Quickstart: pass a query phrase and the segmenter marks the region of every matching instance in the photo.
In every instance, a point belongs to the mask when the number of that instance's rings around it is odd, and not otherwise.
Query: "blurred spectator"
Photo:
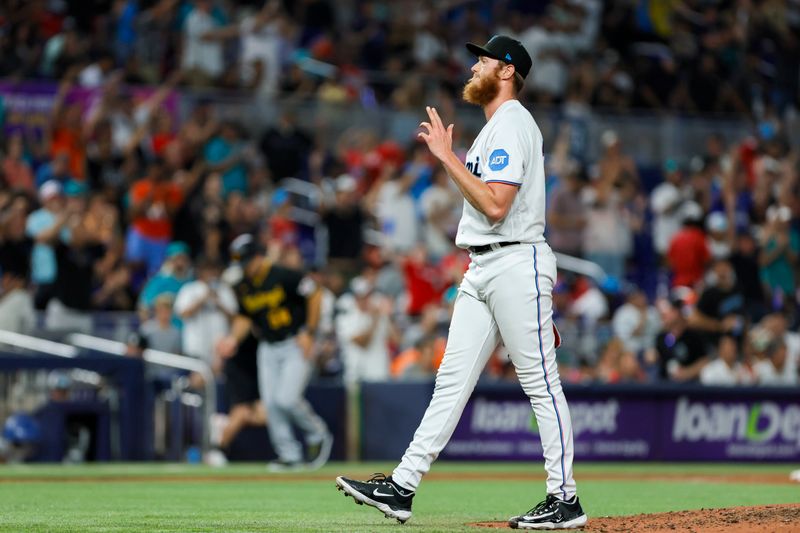
[[[96,53],[93,61],[80,70],[78,77],[78,84],[82,87],[94,88],[103,85],[110,75],[114,67],[114,57],[110,54],[106,52]]]
[[[140,294],[138,308],[146,317],[153,308],[156,299],[163,294],[168,294],[172,296],[173,300],[183,286],[192,280],[192,266],[188,247],[185,243],[178,241],[169,244],[166,251],[166,260],[158,273],[147,281]]]
[[[27,233],[26,220],[31,209],[30,202],[25,194],[17,193],[6,195],[0,194],[0,273],[6,271],[14,273],[27,281],[30,272],[31,258],[34,242]]]
[[[618,185],[626,181],[632,181],[638,184],[640,181],[638,170],[632,157],[627,154],[623,149],[622,144],[616,131],[612,130],[606,130],[602,134],[600,139],[604,150],[597,164],[597,175],[601,186]]]
[[[668,159],[664,166],[664,181],[658,184],[650,195],[650,207],[653,211],[653,243],[660,256],[666,254],[673,236],[680,230],[684,218],[682,210],[686,197],[684,193],[683,178],[683,172],[674,159]]]
[[[384,240],[384,246],[395,252],[408,252],[414,247],[419,238],[419,222],[414,201],[410,193],[410,189],[413,183],[413,174],[397,172],[397,167],[393,164],[384,164],[380,175],[373,185],[366,200],[372,207],[379,224]]]
[[[278,118],[277,122],[263,133],[259,143],[260,150],[267,163],[273,180],[277,182],[284,178],[291,177],[300,177],[305,170],[305,161],[311,149],[311,140],[307,133],[301,129],[295,116],[288,112],[284,112]]]
[[[800,233],[794,228],[790,226],[791,218],[791,210],[785,206],[772,205],[767,211],[767,222],[761,233],[761,252],[759,256],[759,262],[761,266],[760,277],[767,289],[771,294],[773,303],[777,297],[781,302],[785,299],[791,299],[795,293],[796,285],[795,279],[800,251]]]
[[[69,169],[69,155],[63,151],[55,154],[51,161],[40,166],[37,171],[35,181],[37,187],[41,187],[45,183],[49,181],[54,181],[63,184],[73,179]]]
[[[637,382],[645,381],[646,377],[644,372],[638,362],[635,353],[628,350],[620,339],[616,338],[610,341],[606,346],[598,360],[597,367],[594,373],[596,379],[604,383]]]
[[[285,43],[282,33],[286,28],[287,22],[282,11],[281,2],[274,0],[264,2],[262,9],[258,12],[243,19],[238,28],[241,39],[241,70],[242,82],[245,86],[253,89],[256,95],[271,98],[277,94],[279,87],[282,70],[282,60],[281,53]]]
[[[434,171],[431,185],[422,192],[419,202],[424,221],[423,239],[428,251],[433,259],[437,260],[449,253],[453,247],[453,236],[456,231],[463,200],[455,189],[452,181],[444,170],[441,168]]]
[[[660,372],[661,378],[679,382],[697,381],[703,368],[709,362],[708,351],[708,345],[702,333],[689,327],[682,313],[682,302],[662,300],[659,305],[661,316],[662,328],[656,340],[656,347],[659,357]]]
[[[742,336],[746,326],[746,318],[744,304],[744,297],[740,289],[733,268],[728,260],[716,260],[705,277],[706,285],[689,317],[689,324],[695,329],[701,331],[709,342],[716,343],[719,336],[724,333],[729,333],[735,336]]]
[[[282,247],[298,247],[300,236],[300,230],[298,225],[294,220],[292,216],[292,211],[293,207],[289,193],[284,188],[278,188],[273,191],[271,202],[272,213],[268,222],[270,239],[279,242]]]
[[[195,0],[193,8],[184,21],[183,34],[183,53],[180,67],[187,72],[187,79],[191,85],[204,86],[212,85],[219,80],[225,69],[223,51],[223,46],[218,37],[213,34],[213,30],[218,29],[220,25],[212,13],[212,0]]]
[[[759,254],[755,238],[748,230],[739,230],[736,235],[734,242],[734,248],[730,258],[737,279],[741,281],[740,285],[745,301],[745,308],[749,317],[757,321],[766,311],[763,287],[762,282],[753,282],[760,279],[758,258]]]
[[[787,358],[791,361],[793,360],[800,361],[800,334],[796,330],[792,331],[789,328],[789,320],[785,313],[779,312],[774,312],[764,317],[759,325],[773,338],[783,341],[787,348]]]
[[[67,183],[64,190],[66,198],[64,232],[53,232],[49,238],[54,247],[57,267],[51,298],[47,304],[45,320],[45,326],[48,330],[59,331],[76,331],[89,334],[92,330],[92,294],[95,283],[95,263],[104,255],[105,249],[101,234],[95,226],[89,224],[87,193],[87,188],[84,183],[71,181]]]
[[[446,288],[446,282],[440,269],[429,261],[427,249],[422,245],[417,245],[405,258],[402,262],[402,266],[407,294],[408,301],[405,313],[413,317],[419,316],[428,305],[439,303]]]
[[[585,230],[587,219],[585,215],[585,207],[582,201],[582,191],[584,184],[581,179],[579,166],[574,160],[570,160],[563,180],[551,196],[549,200],[547,216],[547,227],[549,234],[549,241],[554,250],[578,257],[583,257],[583,241],[582,236]]]
[[[53,168],[50,175],[37,174],[37,185],[41,185],[45,181],[51,179],[64,179],[68,177],[78,180],[83,180],[85,176],[86,153],[85,148],[87,141],[82,121],[83,109],[80,103],[75,101],[67,101],[67,95],[72,90],[74,70],[65,76],[60,85],[54,101],[50,119],[46,124],[45,135],[45,142],[49,156],[58,161],[58,167]]]
[[[683,226],[671,239],[667,252],[667,258],[672,274],[672,286],[694,287],[702,278],[707,264],[711,258],[705,235],[702,229],[702,209],[696,203],[688,203],[683,206]]]
[[[571,299],[567,312],[569,316],[577,318],[584,324],[589,326],[593,326],[599,321],[607,316],[609,312],[609,306],[606,298],[595,282],[585,277],[581,277],[575,283],[570,297]]]
[[[67,232],[66,226],[68,219],[62,194],[62,185],[56,181],[47,181],[39,188],[39,200],[42,207],[29,215],[26,224],[26,234],[35,241],[31,257],[31,279],[36,288],[36,307],[43,309],[50,298],[53,284],[56,278],[57,262],[53,245],[55,241],[66,236]]]
[[[336,321],[336,331],[342,350],[341,354],[344,367],[344,379],[346,384],[351,385],[361,381],[380,381],[388,379],[390,374],[390,357],[388,345],[390,338],[394,335],[390,318],[393,302],[384,296],[374,292],[370,283],[362,278],[355,278],[351,284],[351,293],[347,293],[340,298],[338,303],[339,311]]]
[[[749,385],[753,382],[754,377],[742,363],[739,347],[739,341],[736,337],[729,335],[722,335],[719,339],[717,346],[717,357],[711,361],[701,370],[700,381],[703,385],[720,386]]]
[[[26,286],[27,281],[25,272],[18,272],[4,266],[0,275],[0,330],[9,331],[25,334],[29,334],[33,332],[36,325],[36,318],[34,313],[33,300]]]
[[[789,358],[786,344],[783,339],[777,338],[772,338],[764,350],[757,353],[758,360],[753,366],[753,370],[758,384],[772,386],[797,386],[800,381],[800,376],[798,373],[798,362],[796,358]]]
[[[356,196],[356,180],[349,175],[343,173],[334,182],[334,200],[331,206],[324,201],[320,207],[323,221],[326,227],[328,235],[327,243],[328,261],[332,267],[340,269],[345,272],[354,272],[361,255],[364,243],[364,232],[367,220],[367,214],[363,209]]]
[[[191,183],[186,187],[186,196],[175,216],[174,231],[174,238],[179,241],[186,242],[191,250],[207,257],[221,261],[227,252],[227,239],[229,228],[229,222],[226,218],[226,209],[225,202],[222,197],[222,178],[218,172],[203,174],[203,166],[201,163],[188,172],[189,176],[186,181]]]
[[[222,269],[221,264],[202,257],[195,262],[196,279],[183,285],[177,293],[174,304],[174,312],[183,321],[182,334],[182,347],[185,354],[202,360],[216,368],[214,346],[220,339],[228,334],[230,321],[237,311],[237,301],[232,289],[220,281]]]
[[[661,325],[657,310],[652,306],[648,305],[647,296],[643,291],[636,289],[629,294],[625,303],[614,312],[612,323],[615,336],[621,341],[625,350],[634,354],[642,354],[646,351],[654,348],[656,337]]]
[[[431,335],[427,335],[418,341],[416,345],[402,352],[395,357],[391,365],[391,374],[393,378],[405,380],[417,380],[434,379],[443,354],[439,354],[437,348],[441,348],[438,337]]]
[[[172,220],[183,200],[182,191],[170,180],[163,160],[157,159],[151,164],[146,177],[134,183],[130,189],[128,214],[131,222],[126,239],[126,256],[128,260],[145,265],[148,275],[154,274],[162,264],[167,247],[173,232]]]
[[[612,276],[617,280],[623,279],[626,257],[631,253],[633,244],[631,228],[624,216],[618,192],[611,184],[597,182],[594,187],[584,188],[582,192],[583,196],[585,219],[582,247],[586,259],[598,264],[608,276]]]
[[[248,178],[245,163],[248,156],[248,151],[242,139],[239,126],[231,122],[225,122],[220,127],[218,133],[211,138],[205,146],[204,151],[205,160],[211,170],[221,172],[222,182],[222,194],[225,199],[233,190],[247,195],[248,189]]]
[[[22,132],[16,132],[8,137],[6,145],[5,155],[2,160],[2,174],[5,184],[9,189],[16,190],[21,190],[32,194],[36,190],[32,168],[26,156],[24,142]]]
[[[100,310],[119,311],[129,311],[135,307],[136,296],[131,285],[131,271],[124,259],[124,241],[121,236],[114,235],[106,244],[105,255],[95,263],[95,289],[92,295],[93,307]]]
[[[723,259],[727,259],[731,256],[732,248],[727,217],[725,213],[718,211],[714,211],[708,215],[706,219],[707,243],[712,260]]]
[[[140,334],[145,339],[147,348],[172,353],[181,354],[181,331],[173,324],[173,307],[174,295],[169,293],[162,293],[154,300],[154,310],[153,317],[143,322],[140,328]]]

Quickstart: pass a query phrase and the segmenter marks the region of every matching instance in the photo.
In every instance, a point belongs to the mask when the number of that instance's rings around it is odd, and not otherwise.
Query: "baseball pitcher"
[[[552,322],[552,291],[556,276],[556,259],[544,238],[545,220],[545,183],[542,136],[532,116],[516,98],[533,63],[521,42],[506,36],[494,36],[484,47],[469,43],[467,49],[478,58],[462,94],[467,102],[483,107],[487,121],[470,148],[464,165],[452,151],[453,124],[445,127],[435,108],[426,108],[429,121],[421,123],[421,136],[434,156],[438,158],[465,198],[456,244],[470,252],[471,262],[459,289],[444,358],[437,375],[432,400],[402,460],[390,476],[377,475],[365,482],[338,476],[336,483],[345,494],[376,508],[403,523],[411,517],[411,504],[418,485],[450,438],[485,364],[501,340],[508,350],[520,382],[531,403],[539,427],[547,475],[547,497],[528,512],[509,519],[509,526],[522,529],[562,529],[582,527],[588,521],[577,498],[573,470],[573,438],[570,416],[558,374],[555,350],[560,340]]]

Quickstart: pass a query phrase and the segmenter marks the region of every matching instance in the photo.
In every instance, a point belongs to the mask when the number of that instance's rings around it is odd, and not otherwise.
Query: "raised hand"
[[[423,122],[419,125],[426,130],[417,135],[425,141],[431,153],[440,160],[444,160],[448,154],[452,153],[452,142],[453,124],[450,124],[446,129],[435,108],[426,105],[426,110],[428,114],[430,122]]]

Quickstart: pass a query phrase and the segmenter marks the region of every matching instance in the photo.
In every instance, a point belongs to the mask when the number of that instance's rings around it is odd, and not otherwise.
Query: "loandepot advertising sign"
[[[478,396],[469,402],[452,438],[443,453],[443,457],[468,460],[475,459],[498,460],[527,460],[542,459],[541,432],[548,431],[560,440],[559,425],[551,410],[547,410],[548,419],[538,424],[530,403],[526,401],[501,400]],[[653,428],[643,417],[649,410],[646,402],[641,404],[622,404],[616,399],[570,400],[575,457],[586,459],[623,458],[640,459],[649,457]],[[542,424],[548,425],[549,429],[543,429]],[[640,423],[633,423],[638,418]]]
[[[678,458],[716,458],[721,455],[731,459],[778,460],[796,460],[800,455],[800,404],[768,400],[747,402],[725,401],[699,401],[680,396],[674,408],[671,437],[671,449]]]
[[[663,396],[652,398],[643,395],[587,398],[577,394],[569,396],[576,460],[800,460],[800,403],[783,400],[724,400],[694,396]],[[468,404],[452,438],[441,455],[446,458],[461,460],[542,460],[540,434],[547,430],[559,439],[558,424],[550,409],[545,410],[548,419],[538,422],[529,403],[515,395],[513,399],[497,394],[473,397]]]

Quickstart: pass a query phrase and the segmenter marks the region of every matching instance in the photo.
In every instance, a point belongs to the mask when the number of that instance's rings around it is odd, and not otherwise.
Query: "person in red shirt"
[[[711,259],[711,255],[708,248],[702,222],[702,209],[696,204],[692,203],[684,206],[684,218],[683,227],[675,234],[670,242],[667,252],[667,261],[673,276],[672,283],[674,287],[681,286],[692,287],[703,278],[706,266]]]
[[[447,286],[442,272],[428,261],[427,252],[425,246],[418,246],[407,255],[402,265],[406,288],[408,295],[408,303],[406,311],[410,316],[418,316],[430,303],[439,303]]]
[[[158,271],[163,261],[167,246],[173,235],[172,219],[183,201],[182,191],[176,184],[170,181],[163,160],[157,159],[151,165],[147,176],[133,184],[129,193],[129,205],[128,212],[130,224],[126,241],[126,259],[146,265],[148,276]]]

